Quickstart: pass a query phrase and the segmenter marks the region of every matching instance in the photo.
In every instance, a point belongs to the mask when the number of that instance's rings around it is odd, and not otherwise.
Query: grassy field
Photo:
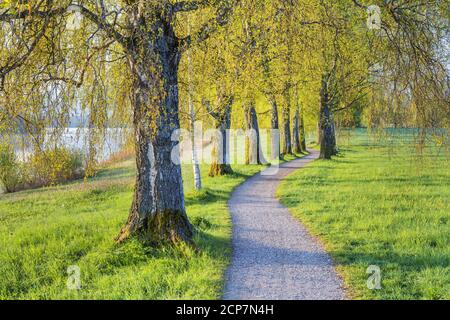
[[[277,192],[281,200],[324,244],[334,259],[337,268],[349,289],[350,297],[368,299],[450,299],[450,183],[450,162],[444,149],[426,148],[422,157],[418,155],[410,137],[404,135],[385,137],[381,140],[361,133],[340,140],[345,145],[340,156],[331,161],[318,161],[306,168],[288,177]],[[371,264],[381,267],[381,290],[369,290],[366,283],[369,276],[366,271]]]
[[[25,191],[14,194],[0,195],[0,299],[215,299],[220,297],[223,284],[223,274],[229,262],[231,226],[227,205],[231,191],[248,177],[262,169],[258,166],[235,166],[236,175],[211,179],[206,176],[207,167],[202,167],[205,189],[200,193],[193,191],[191,166],[183,167],[188,215],[199,231],[196,242],[201,251],[145,248],[136,241],[130,241],[123,245],[116,245],[113,240],[125,221],[131,202],[134,172],[133,160],[112,165],[101,171],[96,178],[87,182],[79,181],[56,187]],[[399,138],[386,137],[380,142],[379,137],[348,133],[341,135],[342,154],[331,161],[319,161],[291,176],[282,184],[279,193],[282,202],[324,242],[346,282],[352,297],[374,299],[450,299],[450,235],[449,231],[450,167],[447,154],[434,148],[425,149],[425,156],[419,157],[411,144],[411,137],[406,133]],[[367,290],[368,265],[377,265],[381,268],[382,290]],[[67,290],[67,268],[73,265],[80,267],[82,289],[78,291]]]
[[[196,241],[201,251],[145,248],[136,241],[131,241],[123,245],[116,245],[113,240],[126,220],[132,197],[134,166],[131,160],[103,169],[96,179],[85,183],[80,181],[57,187],[26,191],[8,195],[0,195],[0,299],[214,299],[220,297],[223,283],[223,275],[230,258],[231,223],[226,203],[232,190],[247,178],[260,170],[259,166],[236,166],[236,175],[211,179],[206,176],[207,167],[202,167],[205,189],[200,193],[193,191],[191,166],[186,166],[183,171],[188,215],[199,231]],[[80,267],[82,288],[79,292],[67,290],[67,268],[72,265]]]

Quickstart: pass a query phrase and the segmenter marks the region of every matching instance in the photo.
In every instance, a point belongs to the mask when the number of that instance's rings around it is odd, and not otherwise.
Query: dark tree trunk
[[[300,128],[299,111],[298,106],[297,108],[294,115],[293,122],[293,132],[292,136],[293,142],[293,152],[299,154],[297,153],[302,153],[303,151],[301,147],[299,130]]]
[[[333,119],[332,112],[330,106],[330,98],[327,77],[324,77],[322,81],[322,86],[320,95],[321,97],[320,115],[319,126],[319,132],[320,154],[320,159],[331,159],[332,156],[336,154],[336,142]]]
[[[272,129],[270,137],[271,141],[271,160],[278,160],[280,157],[280,145],[279,122],[278,107],[275,94],[273,92],[274,86],[271,80],[271,70],[270,66],[271,60],[268,53],[268,49],[266,46],[262,46],[262,56],[263,58],[262,63],[264,79],[266,87],[266,92],[265,92],[271,106],[271,129]]]
[[[250,105],[244,108],[245,112],[245,116],[247,129],[246,142],[246,164],[262,164],[265,162],[262,150],[258,121],[255,107],[252,102]]]
[[[320,159],[330,159],[334,154],[333,137],[333,133],[332,126],[330,122],[330,111],[328,106],[324,106],[321,111],[320,118]]]
[[[331,142],[333,153],[333,155],[337,155],[339,152],[338,148],[337,147],[336,129],[333,112],[331,112],[331,118],[330,120],[332,129],[331,127],[331,132],[332,130],[331,138]]]
[[[292,77],[293,73],[293,41],[295,36],[293,32],[294,18],[294,2],[290,1],[286,1],[284,4],[286,5],[284,12],[285,25],[281,28],[285,34],[286,48],[287,50],[285,58],[284,69],[286,79],[284,85],[284,90],[283,94],[284,102],[282,113],[283,138],[282,143],[282,155],[293,154],[292,144],[291,129],[290,127],[291,123],[291,91],[293,88],[293,81]]]
[[[294,115],[293,124],[293,151],[298,154],[307,152],[306,148],[304,128],[303,115],[301,114],[300,107],[299,95],[298,90],[298,85],[295,88],[295,99],[296,107]]]
[[[211,115],[215,120],[216,124],[216,128],[218,131],[218,136],[214,138],[214,145],[212,153],[212,163],[210,167],[209,174],[212,177],[225,175],[234,173],[230,164],[230,139],[231,117],[231,112],[233,101],[233,97],[220,97],[219,100],[218,111],[213,111],[208,101],[204,100],[203,103]]]
[[[289,84],[285,91],[284,96],[284,104],[282,114],[283,127],[282,154],[285,155],[292,154],[291,130],[290,127],[290,112],[291,108],[290,93],[290,86]]]
[[[302,151],[306,153],[307,152],[306,143],[306,138],[304,120],[304,116],[302,110],[300,113],[299,133],[299,135],[300,143]]]
[[[193,229],[186,216],[181,171],[181,167],[173,162],[171,158],[172,150],[178,147],[177,142],[173,142],[171,137],[175,129],[179,129],[178,104],[178,82],[177,75],[180,58],[177,41],[171,23],[162,19],[153,26],[156,31],[155,38],[139,39],[148,43],[143,52],[136,51],[131,54],[130,63],[134,78],[133,89],[134,123],[137,173],[133,202],[127,224],[123,228],[117,238],[119,242],[126,240],[129,236],[138,236],[148,243],[156,245],[167,243],[190,242],[193,235]]]
[[[270,99],[271,107],[271,130],[272,128],[271,137],[271,159],[274,160],[279,159],[280,155],[280,144],[279,125],[278,108],[275,96]]]

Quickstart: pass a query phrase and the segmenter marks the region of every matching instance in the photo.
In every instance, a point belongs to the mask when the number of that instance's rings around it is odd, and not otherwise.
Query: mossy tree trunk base
[[[214,163],[210,167],[209,174],[207,174],[211,177],[215,177],[233,174],[234,172],[230,165]]]
[[[164,211],[154,213],[144,218],[140,218],[138,214],[131,214],[128,222],[122,229],[116,240],[119,244],[132,237],[136,237],[145,243],[151,246],[176,245],[182,243],[192,244],[193,229],[184,212],[166,210]]]

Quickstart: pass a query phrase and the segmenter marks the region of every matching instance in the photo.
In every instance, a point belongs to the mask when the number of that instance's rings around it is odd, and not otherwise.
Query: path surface
[[[233,256],[231,265],[227,272],[224,299],[263,299],[284,300],[345,299],[342,283],[335,271],[330,258],[321,246],[298,221],[293,218],[288,210],[276,200],[276,191],[282,179],[296,170],[315,160],[318,156],[317,152],[313,151],[309,156],[283,164],[276,175],[269,176],[260,174],[253,177],[236,189],[229,201],[229,207],[232,214],[233,230]]]

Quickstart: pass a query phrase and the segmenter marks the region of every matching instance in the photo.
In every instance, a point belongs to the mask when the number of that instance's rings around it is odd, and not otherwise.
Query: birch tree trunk
[[[197,191],[202,189],[201,174],[198,158],[196,146],[195,131],[195,111],[193,99],[194,92],[193,81],[193,73],[192,58],[191,49],[187,53],[188,62],[188,66],[189,98],[189,116],[190,134],[192,153],[192,161],[194,181],[194,187]],[[190,22],[188,19],[188,28],[189,34],[191,33]]]
[[[137,40],[148,43],[141,46],[142,50],[133,52],[129,60],[133,76],[133,90],[134,126],[137,173],[133,201],[128,220],[117,238],[119,242],[126,240],[129,236],[137,236],[151,244],[158,244],[184,242],[190,242],[193,235],[193,229],[186,216],[181,171],[181,167],[173,162],[171,158],[172,149],[178,148],[177,142],[172,141],[172,133],[180,127],[178,113],[178,84],[177,73],[181,55],[178,48],[178,44],[171,23],[162,19],[152,25],[156,35],[151,37],[145,36]]]
[[[201,190],[202,188],[201,173],[198,158],[196,142],[195,135],[195,112],[192,97],[191,95],[189,98],[189,117],[190,131],[190,135],[192,151],[192,161],[194,181],[194,186],[196,190]]]

